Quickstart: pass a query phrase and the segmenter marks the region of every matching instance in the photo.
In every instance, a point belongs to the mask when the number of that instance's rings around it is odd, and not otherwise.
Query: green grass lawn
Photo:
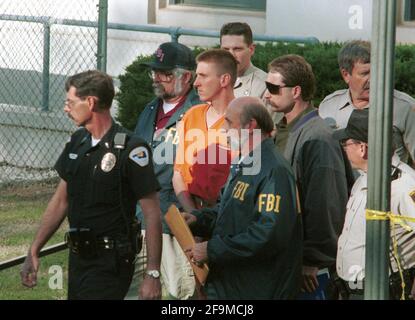
[[[40,183],[22,186],[4,187],[0,187],[0,262],[2,262],[26,254],[36,232],[42,215],[56,187],[56,181],[52,182]],[[67,260],[68,250],[64,251],[40,258],[40,269],[38,273],[38,285],[34,288],[26,288],[21,285],[20,276],[20,271],[21,265],[0,271],[0,300],[27,300],[66,299],[67,293]],[[50,240],[46,246],[59,243],[63,241],[64,234],[67,229],[67,223],[65,222],[54,236]],[[62,273],[62,288],[51,289],[49,284],[56,285],[56,272],[53,272],[55,266],[60,266]],[[138,287],[132,291],[130,298],[135,297]],[[167,293],[163,287],[163,300],[168,298]]]
[[[58,299],[66,299],[67,291],[67,250],[61,252],[41,258],[40,270],[38,274],[38,283],[36,287],[32,288],[27,288],[21,285],[19,271],[20,273],[20,265],[6,270],[0,271],[0,300],[35,300]],[[60,266],[63,273],[62,282],[57,282],[52,277],[56,274],[50,266]],[[61,288],[59,287],[59,283],[63,284]],[[52,289],[49,285],[50,281],[52,285]],[[56,288],[57,283],[58,287]]]
[[[46,207],[48,202],[56,187],[56,181],[48,181],[48,182],[26,185],[3,187],[0,188],[0,261],[4,261],[19,256],[26,254],[32,240],[38,227],[41,216]],[[32,289],[26,288],[21,285],[19,273],[21,266],[17,266],[6,270],[0,271],[0,300],[11,299],[65,299],[67,286],[67,250],[40,258],[41,265],[38,275],[38,285]],[[53,265],[61,268],[63,277],[62,288],[50,289],[49,282],[53,285],[60,283],[55,281],[56,273],[54,268],[50,269]],[[65,223],[48,243],[46,246],[62,242],[64,233],[67,227]]]

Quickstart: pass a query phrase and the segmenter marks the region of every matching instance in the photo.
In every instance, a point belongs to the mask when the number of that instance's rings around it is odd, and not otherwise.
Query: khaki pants
[[[163,246],[162,251],[161,268],[162,298],[184,300],[193,297],[195,289],[195,280],[193,271],[191,266],[176,239],[172,236],[168,234],[162,234],[162,242]],[[142,231],[143,235],[143,247],[135,262],[135,269],[132,282],[126,297],[125,300],[136,300],[138,297],[138,292],[145,275],[147,260],[146,244],[145,231]]]

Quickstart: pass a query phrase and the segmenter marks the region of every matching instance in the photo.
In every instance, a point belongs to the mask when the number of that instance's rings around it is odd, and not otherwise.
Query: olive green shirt
[[[276,125],[276,129],[275,144],[278,150],[282,153],[284,153],[286,146],[288,140],[289,134],[291,130],[303,115],[307,114],[312,111],[315,110],[313,106],[310,105],[309,107],[302,112],[288,124],[287,125],[286,119],[284,116]]]

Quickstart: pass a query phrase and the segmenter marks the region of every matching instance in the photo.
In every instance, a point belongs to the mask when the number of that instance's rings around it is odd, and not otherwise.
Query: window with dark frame
[[[265,11],[266,7],[266,0],[258,0],[254,1],[250,0],[170,0],[170,4],[192,5],[195,6],[218,7],[225,8],[241,9],[246,10]]]
[[[415,19],[415,0],[405,0],[404,9],[404,21],[408,22],[409,21],[414,21]]]

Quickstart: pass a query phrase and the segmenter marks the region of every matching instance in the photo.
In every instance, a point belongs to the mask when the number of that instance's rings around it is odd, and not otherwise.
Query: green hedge
[[[272,59],[285,54],[298,54],[303,56],[312,65],[317,81],[317,90],[314,102],[317,106],[324,97],[336,90],[346,88],[338,69],[337,60],[337,54],[342,44],[340,43],[323,43],[312,45],[299,46],[295,44],[267,43],[264,45],[258,44],[256,50],[253,60],[254,65],[266,71],[267,65]],[[117,119],[124,126],[130,129],[134,129],[139,114],[148,102],[152,100],[154,96],[152,90],[150,78],[147,75],[147,69],[139,65],[142,62],[150,60],[150,56],[139,56],[131,65],[126,68],[126,72],[119,77],[120,81],[120,90],[116,97],[119,104],[119,109]],[[396,47],[396,59],[395,70],[396,88],[409,94],[415,97],[415,46],[405,45],[401,45]],[[196,48],[194,51],[196,55],[204,49]]]

